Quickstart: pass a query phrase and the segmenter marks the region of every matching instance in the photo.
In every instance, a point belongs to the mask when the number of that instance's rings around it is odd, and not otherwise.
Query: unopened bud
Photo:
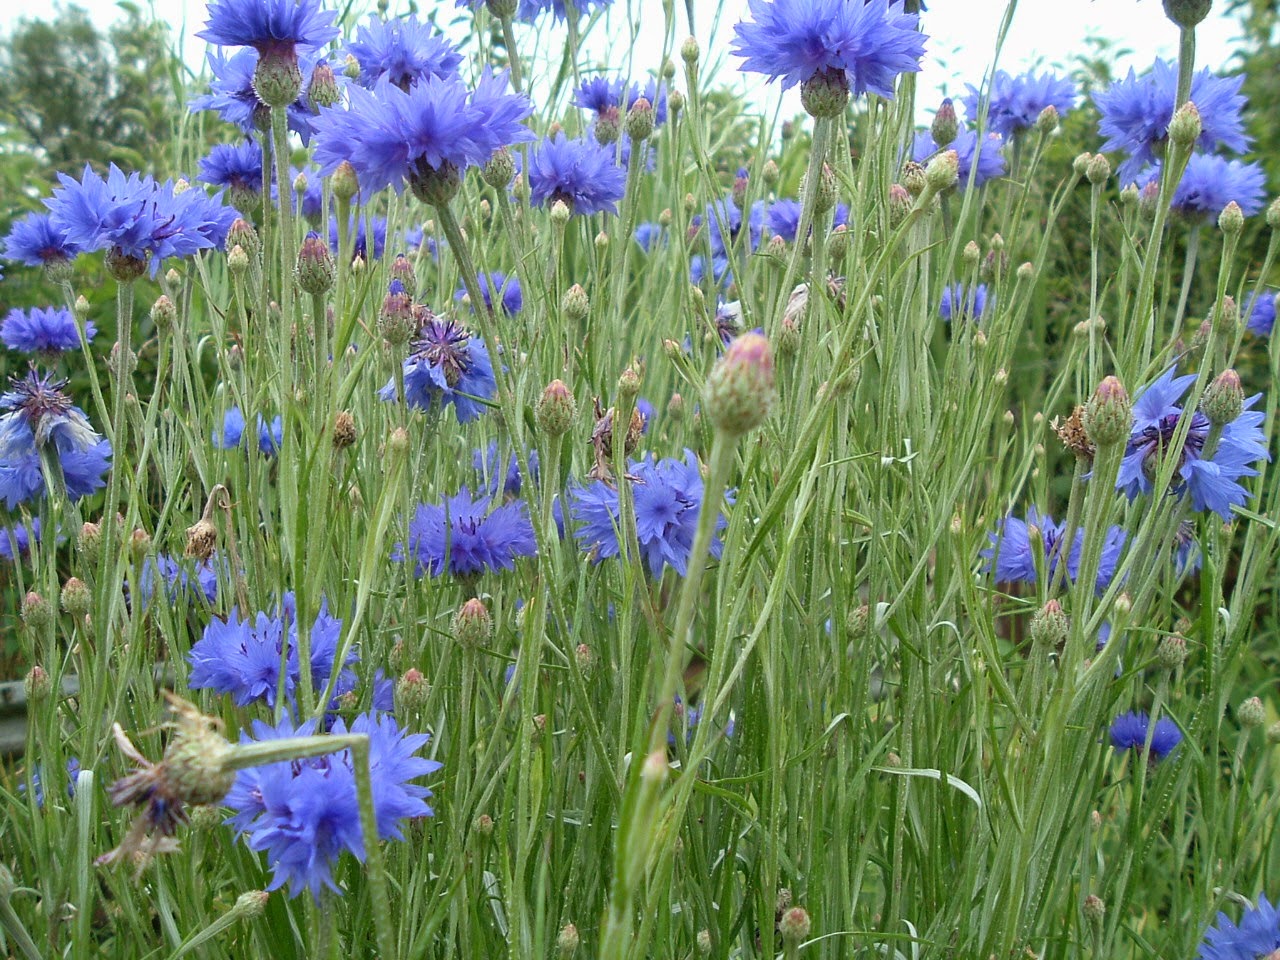
[[[667,416],[673,421],[678,422],[683,419],[685,412],[685,404],[682,395],[677,392],[673,392],[668,402],[666,410]]]
[[[1202,124],[1199,112],[1195,104],[1188,100],[1174,112],[1168,127],[1168,137],[1171,142],[1185,148],[1189,148],[1200,138],[1202,131]]]
[[[1244,224],[1244,214],[1238,203],[1232,199],[1223,209],[1218,218],[1219,229],[1227,236],[1237,236],[1242,231]]]
[[[1266,718],[1266,710],[1259,697],[1255,696],[1243,701],[1237,709],[1237,716],[1242,727],[1251,728],[1262,725]]]
[[[1268,206],[1265,216],[1266,223],[1273,231],[1280,228],[1280,197],[1272,201]]]
[[[778,928],[783,940],[784,944],[794,945],[800,943],[808,938],[811,927],[811,921],[808,913],[802,906],[788,908],[779,921]]]
[[[961,253],[961,259],[965,265],[971,267],[976,266],[981,257],[981,251],[979,246],[976,242],[971,240],[966,244]]]
[[[91,556],[97,551],[101,542],[101,529],[99,524],[88,522],[84,522],[77,537],[77,548],[81,554]]]
[[[135,528],[132,532],[129,539],[129,545],[131,553],[135,560],[142,560],[150,550],[152,541],[151,535],[141,528]]]
[[[1082,906],[1082,911],[1087,919],[1092,925],[1100,926],[1105,916],[1106,909],[1104,901],[1098,896],[1091,894],[1085,897]]]
[[[957,152],[953,150],[946,150],[934,157],[928,164],[925,170],[926,184],[938,194],[954,187],[958,181],[959,171],[959,158]],[[904,174],[904,184],[906,179]]]
[[[488,838],[493,834],[494,828],[494,822],[489,814],[482,814],[475,818],[473,828],[478,835],[483,838]]]
[[[52,621],[52,610],[49,603],[38,592],[30,591],[25,596],[21,604],[20,611],[21,618],[26,626],[35,631],[42,631],[47,628]]]
[[[1157,648],[1157,660],[1165,669],[1174,670],[1182,666],[1187,657],[1187,643],[1185,638],[1179,634],[1175,633],[1163,637]]]
[[[493,153],[483,168],[482,176],[486,184],[496,189],[505,190],[511,183],[515,174],[515,162],[509,148],[503,147]]]
[[[697,41],[694,37],[690,36],[683,41],[680,51],[682,59],[689,65],[696,64],[700,56],[700,49]]]
[[[334,196],[342,202],[349,202],[359,191],[359,181],[357,173],[354,167],[349,161],[343,160],[338,165],[331,177],[331,185]]]
[[[269,892],[262,890],[245,892],[239,896],[229,913],[241,919],[248,920],[261,916],[265,910],[266,905],[269,898]]]
[[[1033,615],[1030,626],[1030,636],[1032,643],[1045,648],[1058,648],[1065,642],[1069,629],[1069,620],[1058,601],[1051,599]]]
[[[1075,175],[1086,178],[1089,166],[1093,158],[1092,154],[1088,152],[1084,152],[1077,155],[1072,162],[1072,167]]]
[[[646,139],[652,134],[654,127],[654,110],[652,105],[646,97],[640,96],[631,106],[627,113],[626,120],[626,132],[633,142],[638,143]]]
[[[1059,112],[1054,105],[1051,104],[1042,109],[1035,122],[1034,127],[1037,132],[1044,135],[1048,135],[1056,132],[1059,126],[1060,120]]]
[[[28,703],[33,705],[41,703],[47,699],[52,691],[52,680],[42,666],[38,664],[31,667],[23,680],[24,692]]]
[[[411,667],[397,680],[394,693],[394,703],[398,714],[402,716],[411,716],[420,712],[426,704],[430,691],[430,685],[420,671]]]
[[[1173,23],[1184,29],[1193,29],[1207,17],[1212,5],[1212,0],[1163,0],[1163,4],[1166,15]]]
[[[1095,186],[1101,186],[1105,184],[1111,175],[1111,164],[1104,154],[1099,153],[1091,157],[1086,166],[1085,176],[1089,183]]]
[[[161,332],[166,332],[172,328],[176,319],[177,313],[176,307],[168,296],[162,294],[153,304],[150,313],[150,317],[157,330]]]
[[[749,332],[735,338],[709,375],[705,395],[705,404],[709,417],[716,428],[735,438],[759,426],[769,414],[775,395],[775,379],[773,358],[768,340],[760,334]]]
[[[950,98],[944,98],[934,116],[929,133],[937,147],[941,149],[948,146],[955,140],[959,130],[959,125],[954,106]]]
[[[907,219],[914,205],[914,202],[910,193],[904,185],[895,183],[890,186],[888,198],[888,217],[890,226],[895,228]]]
[[[401,347],[410,340],[419,325],[414,313],[414,307],[412,299],[399,280],[392,280],[379,312],[377,323],[378,332],[392,347]]]
[[[249,258],[243,247],[239,245],[234,245],[229,250],[227,257],[228,269],[234,274],[241,274],[248,269],[250,263]]]
[[[1239,375],[1232,368],[1222,372],[1206,389],[1201,402],[1201,409],[1212,426],[1225,426],[1238,418],[1243,411],[1244,395]]]
[[[844,70],[819,70],[801,84],[801,102],[806,112],[817,119],[838,117],[842,115],[850,99],[850,88]]]
[[[491,617],[483,602],[476,598],[472,598],[464,603],[453,617],[452,630],[455,639],[464,649],[475,649],[483,646],[491,641],[493,627]]]
[[[696,939],[697,947],[700,953],[704,955],[711,953],[713,943],[709,929],[704,928],[698,932]]]
[[[1112,375],[1103,379],[1086,405],[1082,419],[1086,435],[1096,448],[1106,448],[1128,440],[1132,422],[1132,402],[1120,381]]]
[[[562,381],[555,379],[545,388],[535,406],[535,418],[540,430],[552,437],[564,436],[572,427],[577,415],[576,402],[573,395]]]
[[[567,290],[562,299],[562,310],[567,318],[576,322],[580,322],[586,319],[589,314],[590,306],[590,300],[584,288],[579,284],[575,283]]]
[[[295,275],[297,283],[300,289],[313,296],[323,295],[334,285],[336,273],[334,262],[328,244],[312,231],[303,241],[298,251]]]
[[[389,279],[400,283],[406,294],[412,297],[417,287],[415,270],[412,262],[403,254],[399,254],[393,261],[389,270]]]

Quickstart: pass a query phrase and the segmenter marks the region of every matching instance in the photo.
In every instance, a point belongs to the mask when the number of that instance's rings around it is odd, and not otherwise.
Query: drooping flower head
[[[987,285],[979,283],[970,288],[963,283],[958,282],[944,287],[939,306],[939,314],[945,321],[978,320],[985,316],[988,299]]]
[[[391,560],[405,562],[413,560],[417,577],[427,573],[436,578],[446,571],[459,576],[476,575],[492,570],[511,570],[517,558],[536,556],[536,541],[525,503],[519,500],[510,501],[490,510],[489,496],[473,498],[465,485],[456,496],[444,498],[439,504],[419,504],[409,525],[408,545],[396,543],[391,555]]]
[[[1219,913],[1215,924],[1206,930],[1198,955],[1198,960],[1255,960],[1274,956],[1275,952],[1280,949],[1280,910],[1263,895],[1259,895],[1256,907],[1245,910],[1238,927],[1223,911]]]
[[[164,258],[189,256],[200,251],[221,246],[237,212],[222,203],[222,194],[212,197],[198,189],[177,190],[171,181],[159,184],[152,178],[134,173],[127,175],[112,163],[106,180],[86,165],[79,181],[59,172],[60,187],[45,202],[50,211],[52,224],[72,243],[87,252],[105,250],[118,261],[138,265],[132,272],[135,277],[149,259],[153,276]]]
[[[523,304],[522,291],[518,278],[496,271],[491,273],[479,273],[478,278],[486,308],[491,311],[497,307],[509,316],[519,313]],[[469,296],[466,287],[462,286],[455,293],[455,300],[460,301]]]
[[[530,155],[528,178],[532,204],[551,207],[556,201],[564,201],[573,215],[584,215],[603,212],[617,215],[616,203],[621,200],[625,191],[625,171],[615,162],[613,150],[589,139],[570,140],[561,132],[553,139],[544,140]]]
[[[86,416],[63,391],[66,382],[40,375],[33,367],[25,377],[11,379],[11,390],[0,397],[0,409],[5,411],[0,418],[0,494],[10,509],[45,492],[45,481],[40,462],[42,448],[52,448],[61,467],[67,494],[74,499],[86,496],[106,485],[103,476],[110,465],[111,444],[93,430]]]
[[[405,91],[383,78],[369,91],[354,86],[350,90],[350,109],[333,108],[324,109],[313,123],[319,142],[314,158],[325,174],[331,173],[345,159],[357,170],[360,188],[367,196],[389,185],[399,192],[407,180],[416,197],[428,203],[448,202],[460,186],[460,177],[467,167],[486,163],[498,148],[534,139],[533,133],[521,122],[531,113],[531,104],[525,95],[508,92],[506,74],[487,74],[472,92],[457,78],[424,77]]]
[[[281,693],[286,703],[292,703],[303,670],[298,644],[298,629],[291,595],[286,600],[274,614],[259,611],[253,619],[241,619],[235,607],[224,621],[215,617],[187,654],[192,668],[188,685],[193,689],[210,689],[229,695],[239,707],[259,700],[274,708]],[[323,690],[335,667],[343,621],[329,615],[326,601],[322,601],[310,633],[310,672],[313,689]],[[345,668],[358,659],[353,650],[339,669]],[[282,659],[286,671],[281,675]]]
[[[190,112],[213,111],[225,122],[236,125],[246,137],[259,137],[269,130],[269,108],[257,94],[253,82],[259,59],[258,51],[245,47],[228,58],[222,50],[213,50],[206,55],[211,74],[210,92],[193,98],[189,103]],[[314,113],[307,101],[308,86],[316,61],[315,55],[303,54],[300,59],[300,71],[303,77],[303,84],[298,96],[286,109],[288,129],[298,134],[304,145],[309,143],[312,130],[311,123]]]
[[[1266,174],[1258,163],[1225,158],[1221,156],[1197,153],[1191,156],[1171,200],[1172,209],[1189,217],[1215,220],[1230,201],[1237,203],[1245,216],[1252,216],[1263,209],[1266,193]],[[1159,183],[1161,165],[1157,164],[1153,172],[1140,186]]]
[[[990,132],[980,146],[976,131],[963,128],[945,149],[956,151],[959,163],[957,187],[964,189],[971,185],[977,189],[990,179],[1004,175],[1007,169],[1002,151],[1003,139],[998,133]],[[928,130],[917,133],[913,145],[913,159],[919,163],[926,163],[940,150]]]
[[[1113,747],[1118,751],[1131,750],[1140,751],[1144,748],[1151,725],[1148,713],[1131,711],[1117,716],[1109,731]],[[1162,718],[1157,721],[1151,734],[1150,758],[1153,762],[1166,758],[1182,741],[1182,734],[1176,723],[1168,718]]]
[[[841,0],[747,0],[752,20],[735,24],[732,53],[744,59],[741,70],[767,75],[771,80],[781,79],[784,89],[813,80],[817,76],[857,96],[869,92],[892,100],[894,83],[898,74],[919,71],[926,38],[917,31],[918,15],[904,13],[902,0],[869,0],[866,4]]]
[[[1249,494],[1239,482],[1240,478],[1258,475],[1252,464],[1271,459],[1261,427],[1265,414],[1252,409],[1262,397],[1259,393],[1245,400],[1243,410],[1234,420],[1224,425],[1216,446],[1206,454],[1205,446],[1210,434],[1210,420],[1200,409],[1189,413],[1191,420],[1180,450],[1170,449],[1185,411],[1177,402],[1196,380],[1195,375],[1176,376],[1176,367],[1171,367],[1138,394],[1133,405],[1134,422],[1115,485],[1132,500],[1141,493],[1150,494],[1153,490],[1152,482],[1166,456],[1177,457],[1171,493],[1190,496],[1193,511],[1213,511],[1226,520],[1230,519],[1232,505],[1245,505]]]
[[[49,213],[33,212],[14,222],[5,240],[4,258],[35,267],[58,268],[70,263],[81,251],[77,245],[67,240],[64,231],[53,224]]]
[[[1275,301],[1276,297],[1275,291],[1265,290],[1255,296],[1251,293],[1244,303],[1243,312],[1247,317],[1247,329],[1256,336],[1263,337],[1270,336],[1274,326],[1276,317]]]
[[[385,21],[372,13],[366,23],[356,28],[356,38],[348,44],[346,52],[358,61],[360,72],[356,82],[371,90],[383,76],[400,89],[406,90],[420,79],[429,76],[444,79],[456,77],[463,58],[451,43],[436,31],[432,24],[420,21],[415,14]]]
[[[11,349],[26,353],[51,354],[80,349],[81,344],[80,334],[70,311],[65,308],[37,308],[26,311],[15,308],[10,311],[0,326],[0,340]],[[92,321],[85,320],[85,337],[91,341],[98,331]]]
[[[1146,166],[1157,160],[1162,154],[1175,103],[1178,71],[1175,63],[1157,59],[1149,72],[1139,78],[1131,68],[1126,78],[1093,95],[1100,114],[1099,133],[1107,138],[1101,147],[1105,151],[1123,151],[1129,155],[1117,172],[1122,183],[1129,183]],[[1233,152],[1243,152],[1251,142],[1245,133],[1242,113],[1247,99],[1239,92],[1245,76],[1219,77],[1206,68],[1193,75],[1189,98],[1199,110],[1202,131],[1197,143],[1202,151],[1211,152],[1221,147]]]
[[[1067,582],[1076,583],[1084,538],[1084,530],[1077,529],[1069,550],[1066,541],[1066,523],[1056,523],[1052,517],[1030,507],[1024,520],[1011,515],[1000,521],[996,532],[987,535],[991,545],[978,553],[987,561],[983,568],[984,572],[993,572],[996,583],[1018,583],[1035,584],[1039,580],[1037,569],[1051,581],[1057,575],[1059,566],[1064,562]],[[1104,537],[1095,587],[1096,594],[1102,594],[1111,583],[1120,560],[1127,537],[1122,528],[1111,526]]]
[[[434,402],[453,406],[459,422],[464,423],[477,418],[489,408],[482,402],[494,394],[496,387],[492,363],[483,341],[455,321],[430,315],[422,326],[418,336],[410,342],[410,353],[404,362],[404,385],[407,404],[428,411]],[[394,400],[397,391],[392,380],[378,393],[383,400]]]
[[[686,449],[684,461],[673,459],[629,461],[626,481],[631,485],[641,555],[653,576],[660,577],[668,564],[681,576],[685,576],[704,494],[704,485],[695,454]],[[572,489],[569,493],[571,515],[577,523],[575,534],[578,543],[597,563],[620,553],[619,535],[621,516],[617,489],[601,479]],[[717,536],[712,539],[711,555],[718,559],[722,550],[721,539]],[[721,513],[717,518],[716,529],[721,531],[728,523]]]
[[[1061,114],[1066,114],[1074,105],[1078,89],[1071,79],[1048,73],[1037,75],[1031,71],[1015,77],[1003,70],[997,70],[990,81],[987,129],[1010,138],[1033,126],[1045,108],[1052,106]],[[981,92],[972,85],[967,85],[969,93],[962,98],[969,121],[976,122],[979,115]]]
[[[366,853],[360,823],[354,762],[349,749],[297,761],[285,761],[241,770],[224,801],[235,813],[225,822],[248,835],[249,848],[264,852],[273,875],[269,890],[287,886],[291,897],[307,889],[317,901],[324,887],[339,892],[331,871],[344,850],[363,862]],[[334,723],[332,734],[357,733],[369,736],[369,761],[376,828],[380,840],[402,840],[400,820],[433,815],[425,800],[432,795],[429,789],[411,781],[438,771],[442,764],[416,755],[429,740],[428,734],[407,734],[388,716],[371,713],[358,715],[348,728],[341,718]],[[241,732],[241,744],[317,734],[314,719],[295,725],[287,716],[273,726],[254,720],[251,735]]]

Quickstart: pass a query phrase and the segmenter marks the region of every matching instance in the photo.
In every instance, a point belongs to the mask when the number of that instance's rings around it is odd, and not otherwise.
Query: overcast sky
[[[1118,73],[1132,65],[1141,71],[1157,56],[1176,57],[1177,31],[1164,17],[1160,0],[1019,0],[998,65],[1015,73],[1036,65],[1069,67],[1076,56],[1089,50],[1088,40],[1093,36],[1114,41]],[[919,87],[921,108],[929,108],[944,95],[961,96],[966,81],[977,84],[994,57],[995,41],[1009,0],[930,0],[930,10],[922,16],[924,30],[930,38]],[[618,53],[631,46],[628,38],[634,31],[636,59],[630,68],[633,75],[658,67],[663,47],[661,0],[616,0],[606,22],[598,26],[589,48],[602,64],[623,69]],[[698,32],[704,50],[720,55],[722,80],[737,80],[761,106],[774,107],[776,91],[747,76],[733,74],[737,61],[726,56],[733,24],[747,15],[747,0],[726,0],[718,6],[713,0],[695,0]],[[1235,23],[1220,14],[1211,16],[1198,30],[1198,64],[1220,69],[1228,65],[1237,45],[1239,31]],[[155,0],[154,8],[169,18],[176,34],[184,33],[187,61],[199,64],[204,44],[191,36],[203,26],[205,0]],[[99,23],[108,24],[117,14],[114,0],[77,0]],[[6,29],[33,9],[15,1],[0,4],[0,29]],[[455,16],[453,0],[418,0],[423,11],[438,3],[441,22]],[[521,42],[546,45],[550,31],[522,31]],[[800,111],[797,91],[783,102],[783,116]],[[688,29],[681,14],[677,33],[682,39]],[[407,0],[392,0],[392,11],[403,8]],[[683,11],[683,0],[675,0],[675,9]]]

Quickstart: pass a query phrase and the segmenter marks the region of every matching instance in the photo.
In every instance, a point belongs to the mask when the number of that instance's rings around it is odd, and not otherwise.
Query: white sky
[[[1015,13],[998,65],[1015,73],[1033,66],[1070,67],[1077,56],[1090,51],[1089,37],[1106,38],[1114,42],[1112,58],[1119,74],[1132,65],[1141,72],[1157,56],[1176,57],[1177,30],[1164,16],[1160,0],[1015,0]],[[930,0],[930,9],[921,19],[930,39],[918,88],[920,108],[930,110],[942,95],[962,96],[966,81],[976,85],[992,61],[999,26],[1009,5],[1008,0]],[[627,72],[627,65],[615,59],[632,44],[627,39],[634,34],[635,62],[629,67],[633,77],[658,67],[663,50],[662,0],[616,0],[605,22],[598,25],[588,49],[605,65]],[[738,61],[726,55],[733,24],[746,15],[747,0],[695,0],[698,31],[703,50],[719,61],[719,76],[724,82],[737,83],[765,108],[776,106],[778,91],[734,71]],[[1216,12],[1198,30],[1197,66],[1226,67],[1236,50],[1239,32],[1235,22]],[[187,60],[199,69],[204,45],[191,36],[203,26],[205,0],[152,0],[157,13],[169,19],[175,35],[184,34]],[[18,18],[43,12],[9,0],[0,4],[0,31],[7,32]],[[99,23],[108,24],[117,14],[114,0],[76,0]],[[564,35],[542,29],[521,31],[519,42],[546,46]],[[440,23],[456,16],[453,0],[418,0],[423,13],[437,7]],[[678,15],[677,44],[687,33],[682,0],[672,0]],[[793,90],[783,102],[783,117],[799,112],[798,93]],[[392,11],[403,8],[408,0],[392,0]]]

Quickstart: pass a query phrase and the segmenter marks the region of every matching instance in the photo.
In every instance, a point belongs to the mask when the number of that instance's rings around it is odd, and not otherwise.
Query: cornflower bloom
[[[498,148],[534,139],[534,135],[522,122],[533,109],[526,96],[508,92],[506,74],[486,74],[472,92],[457,78],[424,77],[405,91],[383,78],[371,91],[350,87],[350,109],[326,108],[313,123],[319,141],[314,158],[324,174],[332,173],[344,159],[356,169],[361,190],[368,196],[389,185],[399,192],[407,180],[416,197],[428,203],[447,202],[458,191],[465,168],[486,163]]]
[[[945,149],[956,151],[959,163],[957,184],[962,190],[971,185],[976,188],[996,177],[1003,176],[1006,171],[1005,159],[1002,153],[1003,141],[999,133],[987,133],[984,143],[979,144],[977,131],[962,129]],[[916,162],[925,163],[940,151],[929,131],[920,131],[914,139],[912,155]]]
[[[110,466],[111,444],[93,430],[86,416],[63,391],[66,381],[39,374],[33,367],[24,378],[11,378],[11,390],[0,397],[0,410],[6,411],[0,418],[0,494],[9,509],[45,493],[45,478],[41,466],[41,451],[50,451],[61,470],[67,494],[76,500],[105,486],[104,474]]]
[[[11,309],[0,327],[0,338],[7,347],[16,351],[49,355],[79,349],[81,345],[80,335],[69,309],[56,307],[37,308],[26,311],[17,308]],[[98,331],[92,321],[85,320],[85,337],[91,341]]]
[[[634,239],[645,252],[651,252],[657,247],[665,245],[666,241],[666,230],[657,222],[644,222],[637,225],[634,235]]]
[[[520,494],[523,484],[523,480],[515,452],[511,453],[504,472],[499,455],[499,446],[497,441],[491,441],[484,450],[478,449],[474,450],[472,459],[473,467],[479,475],[480,485],[492,499],[501,493],[508,497],[515,497]],[[539,458],[537,450],[529,450],[528,463],[534,484],[538,481]]]
[[[81,252],[79,246],[67,240],[63,230],[54,225],[49,214],[42,212],[33,212],[14,222],[5,240],[4,258],[32,266],[41,266],[47,269],[56,269],[67,266]]]
[[[797,238],[802,210],[802,204],[798,199],[782,198],[768,205],[764,217],[764,222],[770,232],[788,242],[794,242]],[[842,202],[836,205],[833,216],[833,227],[847,225],[849,217],[849,206]],[[757,201],[758,205],[764,201]]]
[[[384,253],[388,223],[386,217],[367,217],[352,213],[350,232],[352,238],[352,258],[359,256],[367,262],[371,259],[380,260]],[[336,256],[339,251],[339,236],[337,216],[330,216],[329,229],[329,246]],[[370,246],[370,226],[372,235],[372,246]]]
[[[1038,580],[1037,567],[1051,583],[1058,573],[1059,565],[1064,562],[1067,581],[1074,584],[1077,580],[1084,538],[1083,530],[1077,530],[1068,550],[1065,540],[1066,523],[1056,523],[1050,515],[1041,513],[1033,507],[1027,510],[1025,521],[1011,515],[1000,521],[996,532],[987,535],[991,545],[978,554],[987,561],[983,568],[983,572],[993,572],[996,583],[1018,583],[1035,584]],[[1110,584],[1120,561],[1127,535],[1121,528],[1112,525],[1104,536],[1095,588],[1096,593],[1102,594]],[[1033,537],[1040,542],[1033,545]]]
[[[624,93],[624,82],[620,79],[610,79],[597,75],[583,80],[575,93],[573,102],[576,106],[594,113],[597,119],[608,119],[616,121],[621,113]]]
[[[1215,446],[1206,453],[1206,444],[1211,432],[1210,420],[1200,409],[1189,413],[1191,420],[1180,450],[1169,449],[1186,411],[1176,403],[1196,380],[1196,375],[1176,376],[1176,367],[1171,367],[1138,394],[1133,404],[1133,426],[1115,485],[1132,500],[1141,493],[1153,493],[1152,481],[1166,455],[1177,457],[1171,493],[1190,496],[1193,511],[1212,511],[1229,521],[1232,505],[1243,505],[1248,499],[1247,491],[1237,482],[1240,478],[1258,475],[1250,464],[1270,459],[1261,425],[1265,414],[1251,409],[1262,398],[1260,393],[1246,399],[1241,414],[1223,426]]]
[[[1206,930],[1198,955],[1198,960],[1254,960],[1273,956],[1280,947],[1280,911],[1263,895],[1259,895],[1257,906],[1245,910],[1238,927],[1224,912],[1219,912],[1215,924]]]
[[[324,887],[340,893],[331,871],[344,850],[363,862],[366,852],[361,830],[354,761],[348,749],[321,756],[248,768],[239,772],[223,803],[236,812],[225,822],[246,835],[250,849],[264,852],[273,875],[269,891],[287,886],[291,898],[308,889],[317,901]],[[438,771],[442,764],[416,755],[429,740],[428,734],[408,734],[390,717],[368,712],[355,718],[349,728],[341,718],[334,722],[332,734],[366,734],[369,738],[369,769],[378,839],[403,840],[400,820],[433,815],[426,801],[432,791],[411,781]],[[254,720],[250,733],[241,732],[242,744],[318,734],[315,719],[296,725],[287,717],[272,725]]]
[[[1245,216],[1251,216],[1262,210],[1265,201],[1266,187],[1266,174],[1258,163],[1227,159],[1219,156],[1198,153],[1191,156],[1171,199],[1171,209],[1191,217],[1215,220],[1229,202],[1236,202]],[[1158,163],[1154,171],[1140,187],[1159,183],[1160,167]]]
[[[681,576],[685,577],[704,494],[704,485],[695,454],[686,449],[684,461],[673,459],[629,461],[626,482],[631,484],[640,553],[654,578],[662,576],[664,567],[669,565]],[[577,523],[575,534],[578,544],[598,563],[621,552],[619,538],[621,519],[618,490],[604,481],[598,479],[587,485],[570,488],[570,514]],[[719,536],[713,536],[710,553],[718,560],[723,547]],[[716,519],[716,531],[723,530],[728,523],[721,512]]]
[[[1015,77],[1003,70],[998,70],[990,79],[987,129],[1007,137],[1012,137],[1033,126],[1045,108],[1053,106],[1059,114],[1065,114],[1074,106],[1077,90],[1075,83],[1069,78],[1061,78],[1049,73],[1037,75],[1031,71]],[[972,85],[966,85],[969,93],[961,98],[970,121],[977,122],[982,93]]]
[[[1174,107],[1177,83],[1177,64],[1157,59],[1150,72],[1138,78],[1131,67],[1127,77],[1094,94],[1094,101],[1100,113],[1099,133],[1107,138],[1101,149],[1105,151],[1122,150],[1129,155],[1116,171],[1122,184],[1131,182],[1144,167],[1154,162],[1162,153]],[[1247,100],[1240,92],[1245,76],[1219,78],[1206,68],[1193,75],[1189,99],[1198,107],[1202,131],[1197,144],[1202,151],[1211,152],[1220,146],[1232,152],[1243,152],[1251,142],[1244,132],[1243,109]]]
[[[188,653],[191,670],[188,683],[191,689],[208,689],[230,695],[237,706],[244,706],[259,700],[274,708],[281,693],[285,703],[292,704],[302,671],[298,642],[298,629],[290,593],[274,615],[259,611],[253,619],[241,619],[234,607],[225,621],[215,617]],[[320,691],[327,684],[335,668],[342,621],[328,614],[327,601],[322,601],[310,633],[310,674],[313,688]],[[358,659],[353,650],[339,668],[340,672]],[[285,672],[280,674],[283,659]]]
[[[1270,335],[1274,327],[1276,316],[1275,300],[1276,296],[1275,291],[1265,290],[1256,295],[1250,294],[1244,303],[1243,313],[1247,315],[1247,329],[1256,336],[1265,337]]]
[[[206,55],[211,74],[210,93],[198,96],[189,101],[189,109],[192,113],[206,110],[213,111],[225,122],[236,125],[247,138],[257,136],[269,129],[269,106],[259,98],[252,81],[259,61],[258,51],[246,47],[228,58],[222,50],[211,51]],[[287,127],[299,135],[304,145],[309,143],[312,131],[311,123],[314,113],[307,101],[307,88],[317,60],[316,56],[304,54],[300,59],[300,68],[304,78],[298,97],[286,107]]]
[[[1147,713],[1130,711],[1116,717],[1109,731],[1112,745],[1117,751],[1132,750],[1142,750],[1146,743],[1151,721]],[[1162,718],[1156,722],[1152,732],[1149,755],[1152,762],[1163,759],[1176,749],[1182,739],[1182,733],[1175,722],[1167,718]]]
[[[446,571],[458,576],[478,575],[489,570],[513,570],[516,558],[536,556],[536,541],[525,503],[519,500],[510,501],[490,510],[490,496],[473,498],[465,485],[456,496],[444,498],[440,504],[419,504],[408,526],[408,546],[398,542],[393,548],[391,559],[398,562],[414,561],[416,577],[427,573],[436,578]]]
[[[516,18],[526,22],[531,22],[544,12],[551,11],[555,20],[562,21],[568,19],[568,9],[564,0],[520,0]],[[590,14],[593,9],[602,9],[612,4],[613,0],[573,0],[573,7],[579,17]],[[460,0],[464,6],[468,0]]]
[[[180,598],[188,598],[198,592],[211,604],[217,600],[219,568],[226,565],[220,558],[211,557],[194,565],[194,577],[189,573],[188,569],[168,555],[159,554],[144,561],[141,579],[144,606],[149,605],[151,599],[159,588],[163,588],[165,599],[171,605],[175,605]]]
[[[260,55],[254,74],[254,86],[260,98],[271,106],[284,107],[297,99],[305,82],[298,54],[314,52],[338,37],[339,31],[335,24],[336,12],[321,10],[320,0],[209,0],[207,25],[197,36],[215,45],[252,47]]]
[[[260,200],[263,183],[262,150],[253,142],[244,142],[237,145],[219,144],[212,147],[209,154],[199,160],[198,180],[216,187],[226,188],[233,205],[241,209],[252,209]]]
[[[944,288],[939,305],[939,314],[945,321],[978,320],[984,316],[988,300],[988,290],[986,285],[979,283],[970,288],[962,283],[953,283]]]
[[[405,398],[409,406],[430,411],[433,401],[453,406],[459,422],[464,423],[479,417],[487,408],[483,401],[495,394],[496,384],[492,363],[483,341],[455,321],[431,315],[424,322],[417,337],[410,341],[410,353],[403,363]],[[383,400],[395,400],[396,387],[393,379],[378,393]]]
[[[615,162],[613,150],[590,140],[568,140],[562,131],[553,139],[544,140],[530,155],[528,177],[532,203],[549,207],[557,201],[565,202],[571,214],[586,215],[601,212],[617,215],[616,203],[624,196],[626,181],[625,170]]]
[[[523,304],[522,291],[518,278],[496,271],[492,273],[479,273],[478,278],[486,308],[491,311],[497,306],[507,315],[519,314]],[[461,301],[469,295],[464,285],[455,292],[455,301]]]
[[[904,13],[902,0],[870,0],[864,4],[842,0],[747,0],[752,20],[735,25],[731,52],[744,59],[741,70],[764,74],[771,80],[781,79],[784,90],[819,77],[854,95],[873,93],[891,100],[894,95],[893,85],[898,74],[919,71],[926,38],[917,31],[918,15]]]
[[[246,423],[243,413],[238,407],[229,407],[225,413],[220,430],[215,428],[212,434],[212,441],[215,449],[231,449],[241,446],[245,441],[244,435]],[[265,455],[274,456],[283,442],[283,428],[282,419],[278,414],[269,424],[262,415],[258,414],[256,418],[259,451]]]
[[[0,557],[13,563],[29,555],[31,544],[40,542],[41,534],[40,520],[37,516],[24,523],[15,522],[13,518],[0,519]]]
[[[86,165],[79,181],[59,172],[60,186],[45,203],[51,213],[51,224],[62,230],[67,239],[85,252],[107,250],[109,266],[114,258],[127,280],[140,274],[148,259],[154,277],[163,258],[189,256],[206,249],[221,247],[237,212],[224,204],[220,193],[211,198],[201,190],[189,189],[178,192],[171,181],[159,184],[151,177],[124,173],[112,163],[106,180]]]
[[[384,76],[394,85],[405,91],[424,76],[445,79],[457,76],[462,57],[451,43],[436,31],[432,24],[419,21],[415,15],[383,21],[372,13],[366,24],[356,27],[356,39],[348,43],[346,53],[355,58],[361,69],[356,82],[370,90]]]

